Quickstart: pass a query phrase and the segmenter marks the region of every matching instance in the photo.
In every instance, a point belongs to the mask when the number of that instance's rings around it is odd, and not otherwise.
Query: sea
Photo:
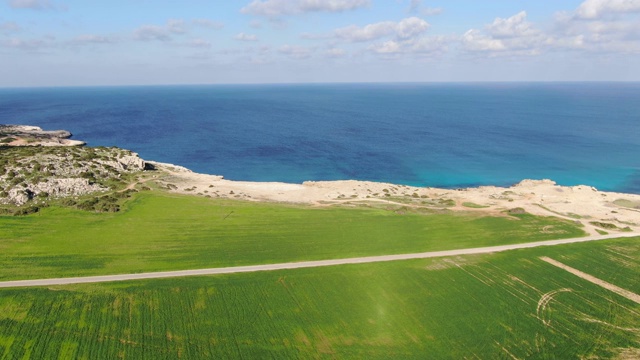
[[[640,194],[640,83],[588,83],[433,83],[224,85],[35,88],[0,88],[0,123],[36,125],[48,130],[66,129],[91,146],[117,146],[135,151],[144,159],[181,165],[197,172],[220,175],[231,180],[301,182],[309,180],[331,180],[356,179],[419,186],[461,188],[485,185],[510,186],[524,179],[551,179],[562,185],[589,185],[601,190]]]

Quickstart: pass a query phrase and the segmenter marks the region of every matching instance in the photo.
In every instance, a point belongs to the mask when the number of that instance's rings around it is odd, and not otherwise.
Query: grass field
[[[271,263],[407,253],[497,245],[582,236],[584,232],[574,223],[557,219],[521,215],[490,217],[429,212],[407,208],[390,210],[367,208],[315,208],[211,199],[154,192],[143,192],[124,205],[122,212],[98,214],[66,208],[53,207],[42,209],[39,213],[21,217],[0,216],[0,280],[126,273]]]
[[[43,359],[56,358],[103,359],[315,358],[550,359],[637,358],[640,353],[640,305],[542,261],[539,256],[547,256],[636,292],[640,273],[640,237],[479,255],[234,275],[30,289],[5,289],[0,291],[0,359]]]

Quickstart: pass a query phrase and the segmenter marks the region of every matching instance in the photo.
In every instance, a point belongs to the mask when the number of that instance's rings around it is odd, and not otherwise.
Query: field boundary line
[[[168,278],[179,277],[228,274],[263,271],[269,271],[293,269],[356,264],[430,258],[491,253],[520,249],[602,240],[617,238],[634,237],[640,236],[640,233],[629,233],[625,234],[612,234],[600,236],[589,236],[585,237],[543,241],[485,247],[403,254],[374,256],[326,260],[322,260],[269,264],[214,268],[140,273],[61,278],[4,281],[0,282],[0,288],[30,287],[109,282],[134,280]]]
[[[637,303],[640,304],[640,295],[636,294],[632,292],[612,284],[576,269],[566,265],[560,262],[545,256],[543,256],[538,258],[550,264],[566,271],[581,278],[590,282],[613,292]]]

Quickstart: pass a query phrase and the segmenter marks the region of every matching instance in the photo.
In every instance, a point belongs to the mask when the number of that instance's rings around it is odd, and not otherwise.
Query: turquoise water
[[[526,178],[549,178],[565,185],[587,184],[605,190],[640,193],[640,83],[488,83],[484,84],[337,84],[315,85],[246,85],[0,89],[0,122],[37,125],[47,129],[66,129],[91,145],[117,146],[134,150],[144,158],[179,164],[200,172],[223,175],[229,179],[242,180],[300,182],[307,180],[360,179],[422,186],[461,187],[484,185],[510,185]]]

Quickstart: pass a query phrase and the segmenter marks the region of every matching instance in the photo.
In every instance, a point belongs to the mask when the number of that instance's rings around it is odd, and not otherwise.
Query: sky
[[[441,0],[86,0],[0,0],[0,87],[123,85],[263,83],[545,81],[640,81],[640,0]]]

